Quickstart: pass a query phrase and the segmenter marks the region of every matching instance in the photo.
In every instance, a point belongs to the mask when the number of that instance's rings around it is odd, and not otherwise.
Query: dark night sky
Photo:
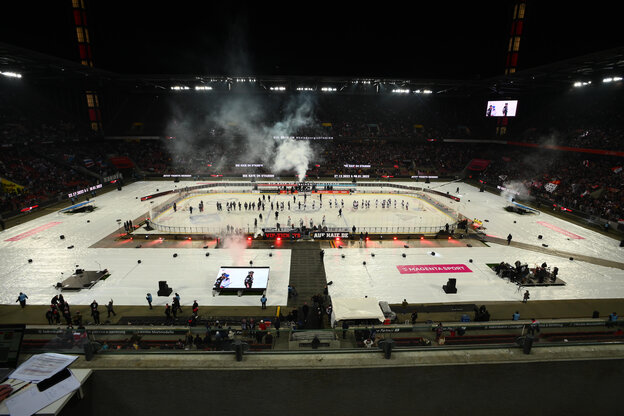
[[[86,3],[96,66],[115,72],[153,74],[349,76],[474,79],[502,75],[513,1],[498,1],[426,2],[311,2],[253,2],[254,6],[243,7],[241,2],[182,1],[172,2],[100,0]],[[622,45],[622,36],[618,34],[618,16],[613,10],[584,7],[565,1],[543,1],[529,0],[525,32],[521,46],[520,66],[526,68]],[[78,57],[71,17],[71,0],[28,1],[4,3],[0,19],[0,41],[74,60]]]

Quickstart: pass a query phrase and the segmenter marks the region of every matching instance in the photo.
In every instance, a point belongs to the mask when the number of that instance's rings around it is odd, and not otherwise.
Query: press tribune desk
[[[72,397],[76,394],[82,399],[83,397],[82,387],[92,373],[92,370],[88,369],[70,369],[80,384],[80,387],[76,390],[66,395],[35,413],[37,415],[55,416],[59,414]],[[0,416],[10,415],[8,409],[5,403],[3,401],[0,405]],[[13,383],[5,382],[8,384],[13,384],[18,381],[11,380]]]

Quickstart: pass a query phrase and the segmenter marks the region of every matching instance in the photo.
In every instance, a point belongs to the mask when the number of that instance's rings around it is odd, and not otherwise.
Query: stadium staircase
[[[311,299],[313,295],[322,294],[327,283],[322,259],[320,255],[321,248],[319,242],[308,242],[300,241],[291,246],[291,258],[290,277],[289,284],[295,287],[297,292],[297,296],[289,298],[287,306],[290,308],[301,308],[306,301],[310,306],[312,303]]]

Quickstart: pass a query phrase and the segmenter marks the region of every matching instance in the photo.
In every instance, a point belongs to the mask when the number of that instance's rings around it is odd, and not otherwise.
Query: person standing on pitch
[[[115,316],[116,316],[116,314],[113,308],[113,301],[112,299],[108,302],[107,306],[107,310],[108,314],[107,317],[110,318],[111,314]]]
[[[146,301],[147,300],[149,305],[149,309],[152,309],[152,301],[153,299],[151,293],[147,293],[146,297]]]
[[[260,300],[261,301],[262,309],[266,309],[266,305],[267,299],[265,295],[266,294],[263,294]]]
[[[16,303],[19,302],[21,307],[24,308],[25,308],[26,304],[26,300],[28,297],[27,295],[22,292],[20,292],[16,301]]]
[[[523,296],[523,301],[521,302],[526,303],[527,303],[528,299],[529,301],[530,295],[530,294],[528,290],[526,290]]]
[[[510,243],[512,239],[512,235],[510,233],[507,237],[508,246],[509,244],[510,246]]]

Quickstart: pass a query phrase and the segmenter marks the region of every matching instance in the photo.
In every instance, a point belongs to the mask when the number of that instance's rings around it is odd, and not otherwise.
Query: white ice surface
[[[246,232],[254,232],[254,219],[259,220],[255,231],[259,232],[262,228],[275,227],[277,223],[286,229],[289,216],[292,223],[298,226],[301,219],[307,227],[312,219],[314,225],[322,225],[325,216],[325,226],[346,228],[350,229],[355,225],[358,231],[373,231],[375,226],[380,233],[382,228],[392,227],[392,231],[408,231],[405,227],[434,227],[438,229],[448,223],[452,223],[453,219],[439,210],[429,203],[413,195],[400,195],[388,193],[388,189],[376,188],[366,188],[366,193],[346,194],[325,194],[321,197],[317,194],[307,197],[304,210],[303,196],[297,196],[295,203],[292,195],[271,195],[271,200],[265,199],[265,211],[238,209],[228,212],[225,203],[257,203],[260,194],[232,193],[226,188],[228,194],[215,192],[193,195],[177,203],[177,212],[170,209],[153,218],[153,221],[161,225],[173,227],[202,227],[213,230],[220,226],[230,225],[235,228],[241,228]],[[279,211],[277,220],[275,216],[277,205],[271,210],[271,203],[284,203],[284,211]],[[392,200],[391,208],[382,208],[381,200]],[[198,208],[200,201],[204,201],[204,212],[200,213]],[[370,208],[362,208],[364,200],[370,201]],[[223,210],[216,211],[216,202],[223,204]],[[338,216],[338,202],[342,208],[343,201],[342,216]],[[353,201],[358,201],[359,207],[355,210]],[[401,202],[407,203],[407,210],[402,207]],[[189,206],[193,206],[193,214],[190,214]],[[288,202],[292,204],[288,211]]]

